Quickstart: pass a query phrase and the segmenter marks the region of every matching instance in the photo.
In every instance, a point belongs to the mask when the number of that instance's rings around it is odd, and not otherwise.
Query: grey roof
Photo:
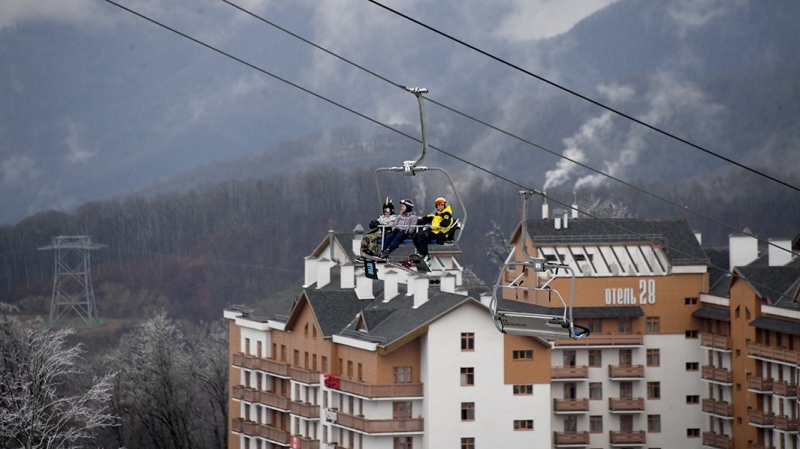
[[[798,278],[800,278],[800,268],[784,266],[747,266],[743,267],[738,267],[734,270],[743,277],[752,287],[761,298],[767,298],[775,305],[793,306],[792,296],[794,292],[791,287],[797,285]]]
[[[796,322],[788,321],[770,317],[761,316],[757,318],[749,324],[754,327],[767,330],[793,335],[800,335],[800,325]]]
[[[686,220],[682,219],[645,219],[631,218],[585,219],[581,218],[569,220],[567,229],[555,229],[552,220],[528,220],[527,231],[534,245],[573,244],[605,244],[644,243],[656,244],[664,246],[667,257],[672,265],[689,265],[708,264],[709,260]]]
[[[349,289],[345,290],[326,290],[309,288],[304,290],[316,318],[320,326],[323,336],[330,337],[345,328],[352,323],[358,313],[371,303],[371,300],[360,300],[357,296],[354,290]]]
[[[730,310],[717,307],[703,306],[691,315],[698,318],[705,318],[725,321],[730,319]]]
[[[730,274],[729,270],[730,258],[729,247],[704,247],[703,249],[709,258],[710,264],[708,269],[709,277],[709,289],[708,293],[722,297],[728,297],[730,285]]]

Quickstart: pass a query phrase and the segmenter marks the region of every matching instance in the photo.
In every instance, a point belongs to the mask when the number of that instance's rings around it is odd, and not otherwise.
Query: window
[[[576,399],[577,395],[577,384],[573,382],[566,382],[563,387],[563,399]]]
[[[602,383],[598,382],[590,382],[589,385],[589,400],[602,400]]]
[[[354,366],[353,361],[347,361],[347,376],[352,379],[354,372]]]
[[[461,421],[475,421],[475,404],[472,402],[461,402]]]
[[[647,389],[648,399],[661,399],[660,392],[660,382],[647,382]]]
[[[323,373],[327,373],[328,371],[328,360],[326,356],[322,356],[321,359],[321,369]]]
[[[587,326],[591,334],[598,334],[602,333],[602,320],[600,319],[589,319],[588,322],[588,326]]]
[[[619,397],[629,399],[633,398],[633,383],[629,381],[620,382],[619,387]]]
[[[700,398],[699,395],[687,395],[686,398],[686,403],[689,404],[697,404],[700,402]]]
[[[622,366],[632,366],[632,350],[628,349],[622,349],[620,350],[619,351],[619,365]]]
[[[343,376],[344,374],[344,364],[343,359],[339,358],[338,361],[338,375]]]
[[[259,371],[257,371],[256,374],[256,383],[255,388],[258,389],[262,389],[262,388],[264,384],[262,382],[262,373]]]
[[[697,304],[697,302],[698,298],[694,297],[689,297],[685,298],[685,305],[693,305]]]
[[[576,415],[569,415],[564,417],[564,429],[562,429],[566,432],[576,432],[577,430],[577,419],[578,419]]]
[[[461,438],[461,444],[460,448],[463,449],[475,449],[475,438],[471,437],[467,437],[469,438]]]
[[[304,327],[304,336],[307,337],[309,336],[309,325],[307,322]]]
[[[402,401],[400,402],[393,402],[393,419],[410,419],[412,416],[412,402],[408,401]]]
[[[633,419],[634,419],[633,415],[627,414],[623,414],[625,415],[620,415],[620,425],[619,430],[623,432],[633,432]]]
[[[647,349],[646,356],[646,360],[647,366],[660,366],[660,349]]]
[[[250,354],[251,345],[250,338],[245,338],[244,351],[245,354]]]
[[[257,349],[256,350],[256,354],[258,357],[262,357],[263,355],[263,346],[262,341],[257,341],[256,344]]]
[[[461,386],[470,386],[474,385],[474,367],[462,367],[460,371],[461,373]]]
[[[316,339],[317,337],[317,331],[316,327],[312,325],[312,335],[313,339]]]
[[[299,350],[294,350],[293,355],[294,353],[294,365],[295,367],[299,367],[300,365],[300,354]]]
[[[659,333],[660,331],[659,321],[659,317],[646,317],[645,332],[648,333]]]
[[[412,367],[393,367],[393,383],[397,384],[412,383]]]
[[[533,358],[533,351],[531,350],[513,350],[512,353],[512,358],[515,360],[532,360]]]
[[[618,331],[619,333],[623,333],[630,334],[632,331],[632,321],[630,317],[620,317],[618,320]]]
[[[589,367],[602,367],[602,351],[598,349],[591,349],[588,351],[589,363]]]
[[[308,370],[310,366],[309,361],[310,360],[308,351],[307,353],[306,351],[304,354],[304,369]]]
[[[358,363],[357,369],[358,368],[357,374],[357,378],[359,381],[363,381],[363,365],[362,363]]]
[[[251,372],[246,370],[242,372],[244,373],[243,374],[245,382],[245,387],[249,388],[251,385]]]
[[[568,366],[572,367],[576,366],[576,351],[574,350],[564,350],[563,353],[563,366]]]
[[[689,330],[685,331],[685,338],[688,339],[697,339],[699,336],[699,332],[696,330]]]
[[[687,428],[687,432],[686,433],[687,437],[694,438],[698,438],[700,435],[700,429],[698,428]]]
[[[317,372],[317,354],[312,354],[312,371]]]
[[[470,332],[461,332],[461,351],[474,351],[474,333]]]
[[[699,363],[697,362],[688,362],[684,365],[686,366],[686,371],[698,371],[699,369]]]
[[[531,395],[533,394],[533,390],[532,385],[513,385],[513,394],[516,395]]]
[[[513,423],[513,427],[515,431],[520,430],[533,430],[533,420],[514,420]]]
[[[281,345],[281,352],[280,361],[285,363],[287,360],[287,349],[286,345]]]
[[[600,415],[595,415],[591,416],[590,415],[589,430],[590,433],[603,433],[603,417]]]
[[[273,343],[272,346],[272,350],[270,358],[275,361],[277,356],[278,358],[277,344]]]
[[[655,433],[661,433],[661,422],[660,415],[648,415],[648,432]]]
[[[413,449],[412,442],[413,441],[412,437],[394,437],[393,442],[393,449]]]

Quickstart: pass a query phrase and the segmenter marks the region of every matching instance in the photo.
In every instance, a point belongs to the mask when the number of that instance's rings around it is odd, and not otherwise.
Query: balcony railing
[[[554,340],[554,346],[643,346],[643,335],[639,334],[591,334],[587,337],[579,340],[575,340],[567,338]]]
[[[387,384],[368,384],[361,382],[339,378],[339,390],[345,392],[370,398],[407,397],[422,397],[423,393],[423,383]]]
[[[281,410],[288,411],[290,407],[288,398],[280,396],[270,392],[258,390],[238,385],[239,386],[233,386],[232,398],[238,399],[253,403],[258,403],[276,408]]]
[[[627,379],[632,378],[644,378],[644,365],[609,365],[608,377],[612,380],[623,378]]]
[[[582,399],[554,399],[554,411],[558,413],[559,412],[589,412],[589,401],[586,397]]]
[[[246,421],[242,418],[234,418],[232,424],[232,430],[250,436],[257,436],[280,443],[285,444],[290,444],[290,437],[289,432],[266,425],[257,423],[252,421]]]
[[[405,432],[414,433],[420,433],[424,431],[424,418],[392,419],[367,419],[362,416],[357,416],[339,411],[330,410],[326,410],[326,421],[341,426],[360,431],[369,434],[392,433],[401,433]]]
[[[314,440],[298,435],[291,436],[291,441],[290,446],[294,449],[294,448],[301,449],[321,449],[321,445],[318,440]]]
[[[308,384],[314,385],[320,383],[321,372],[313,371],[295,367],[289,367],[289,376],[294,380]]]
[[[725,417],[733,418],[733,408],[731,404],[727,402],[723,401],[719,401],[709,398],[707,398],[702,400],[702,410],[703,412]]]
[[[774,413],[770,412],[765,412],[760,410],[750,409],[748,411],[748,415],[749,423],[754,426],[761,427],[774,427]]]
[[[588,366],[552,366],[551,369],[551,380],[568,379],[588,379]]]
[[[753,342],[749,342],[747,345],[748,349],[748,356],[763,358],[790,363],[800,364],[800,352],[781,348],[776,348]]]
[[[762,393],[771,393],[773,390],[773,378],[762,378],[761,376],[749,375],[748,378],[748,389],[751,390]]]
[[[554,432],[554,438],[553,438],[555,446],[564,445],[588,445],[590,440],[589,439],[589,433],[586,431],[569,431],[567,432]]]
[[[718,434],[714,432],[704,432],[702,435],[702,443],[704,446],[708,446],[720,449],[734,449],[732,438],[726,435],[722,434]]]
[[[290,404],[291,413],[297,415],[302,416],[306,418],[313,419],[320,419],[320,407],[317,405],[309,404],[295,401],[291,401]]]
[[[707,333],[701,333],[701,346],[713,349],[728,351],[732,351],[732,341],[730,337],[720,335],[716,335]]]
[[[284,363],[251,355],[239,353],[240,354],[233,354],[233,365],[244,368],[261,370],[282,377],[289,377],[289,364]]]
[[[779,380],[774,382],[774,394],[780,396],[792,398],[797,398],[797,384],[793,384],[786,381]]]
[[[642,444],[646,443],[646,435],[645,431],[609,431],[610,439],[610,444]]]
[[[790,418],[784,415],[777,415],[774,419],[775,429],[784,431],[794,433],[798,432],[798,420],[795,418]]]
[[[702,379],[714,382],[729,384],[732,384],[733,382],[732,372],[725,368],[721,368],[708,365],[704,365],[702,368],[701,377]]]
[[[609,398],[609,410],[613,412],[623,412],[640,411],[644,411],[644,398]]]
[[[753,443],[749,443],[747,449],[776,449],[775,446],[761,444]]]

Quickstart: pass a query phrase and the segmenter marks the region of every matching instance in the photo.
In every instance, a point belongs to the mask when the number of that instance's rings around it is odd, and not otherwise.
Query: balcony
[[[286,378],[289,377],[289,365],[285,363],[250,355],[240,353],[238,354],[233,354],[233,365],[243,368],[261,370],[277,376]]]
[[[773,390],[775,395],[790,398],[797,398],[797,384],[792,384],[786,381],[779,380],[774,382],[774,386]]]
[[[609,365],[608,375],[611,380],[619,380],[640,379],[644,378],[644,365]]]
[[[725,368],[721,368],[708,365],[703,365],[701,373],[701,378],[707,381],[729,385],[733,384],[732,372]]]
[[[748,418],[749,424],[755,427],[766,428],[772,428],[774,425],[774,413],[761,411],[762,410],[748,409]]]
[[[783,415],[777,415],[774,419],[774,429],[784,431],[790,433],[798,433],[798,420],[795,418],[791,418],[787,416]]]
[[[371,384],[339,378],[339,386],[338,390],[344,392],[373,399],[376,398],[399,398],[403,397],[416,398],[423,396],[423,383],[389,384]]]
[[[610,439],[610,444],[615,445],[646,444],[646,433],[643,431],[609,431]]]
[[[290,408],[288,398],[279,396],[273,393],[254,389],[239,385],[237,386],[233,386],[232,397],[238,399],[252,403],[256,403],[279,409],[283,411],[288,411]]]
[[[304,449],[321,449],[321,447],[325,447],[317,440],[314,440],[297,435],[293,435],[291,438],[291,448]]]
[[[235,418],[232,422],[232,430],[252,437],[261,437],[281,444],[288,445],[290,442],[290,437],[289,432],[266,425],[261,424],[251,421],[246,421],[241,418]]]
[[[752,358],[759,358],[783,362],[796,365],[800,363],[800,352],[779,348],[770,347],[759,343],[750,342],[747,344],[748,350],[748,356]]]
[[[584,379],[588,378],[588,366],[553,366],[551,369],[551,381],[563,380]]]
[[[748,378],[748,390],[751,391],[764,394],[765,393],[773,393],[773,378],[763,378],[759,376],[750,375]]]
[[[572,347],[577,346],[629,346],[634,347],[643,345],[643,335],[639,334],[591,334],[584,339],[576,340],[566,338],[553,340],[556,347],[561,346],[568,346]]]
[[[582,445],[585,446],[589,444],[589,433],[586,431],[570,431],[568,432],[554,432],[554,436],[553,440],[555,446],[578,446]]]
[[[424,418],[395,419],[367,419],[362,416],[357,416],[338,411],[329,408],[325,413],[326,421],[337,425],[369,434],[394,433],[422,433],[424,430]]]
[[[732,339],[726,336],[710,334],[706,333],[701,333],[701,347],[705,347],[710,349],[723,351],[726,352],[731,352],[732,348]]]
[[[554,399],[554,409],[555,413],[583,413],[589,411],[589,400],[586,398],[582,399]]]
[[[307,384],[312,385],[316,385],[320,383],[320,378],[321,374],[320,372],[294,367],[289,367],[289,376],[294,380]]]
[[[718,434],[714,432],[704,432],[702,435],[702,445],[720,449],[734,449],[732,438],[726,435],[722,434]]]
[[[702,412],[708,413],[716,416],[733,419],[733,408],[731,404],[727,402],[722,401],[718,401],[710,398],[705,398],[702,402]]]
[[[644,398],[609,398],[609,411],[615,413],[644,412]]]
[[[316,405],[294,401],[290,401],[290,410],[292,414],[298,415],[308,419],[320,419],[320,407]]]

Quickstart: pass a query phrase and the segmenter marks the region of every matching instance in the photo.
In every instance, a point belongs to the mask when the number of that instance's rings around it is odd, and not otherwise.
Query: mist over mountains
[[[70,210],[87,201],[114,196],[181,192],[227,180],[289,175],[322,166],[349,168],[393,166],[418,156],[420,144],[243,66],[113,7],[94,7],[97,19],[89,27],[35,20],[0,29],[0,77],[0,135],[3,192],[0,222],[12,223],[44,209]],[[415,6],[397,5],[397,9],[516,65],[726,157],[784,180],[792,179],[800,134],[796,123],[800,102],[796,81],[800,72],[799,4],[791,1],[760,2],[750,1],[658,2],[619,0],[585,18],[565,33],[540,40],[513,35],[507,18],[518,12],[504,3],[485,16],[486,24],[470,28],[459,22],[484,9],[451,1]],[[313,39],[327,48],[404,84],[429,87],[430,98],[532,143],[538,148],[428,102],[429,137],[431,144],[504,177],[535,188],[596,189],[610,180],[550,154],[561,154],[628,182],[676,183],[729,173],[729,164],[641,126],[374,7],[337,2],[322,6],[300,1],[291,7],[251,2],[252,11]],[[153,5],[131,0],[129,6],[184,29],[216,45],[413,136],[418,134],[418,114],[414,97],[232,9],[215,3]],[[500,182],[485,173],[433,150],[426,164],[451,169],[463,186]],[[223,30],[214,26],[221,16],[237,27]],[[744,177],[759,186],[757,175],[733,172]],[[370,153],[376,142],[390,151]]]

